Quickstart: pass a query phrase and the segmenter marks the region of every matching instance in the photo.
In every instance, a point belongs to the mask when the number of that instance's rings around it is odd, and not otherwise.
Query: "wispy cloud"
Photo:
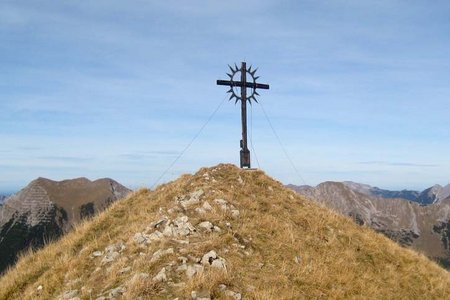
[[[130,160],[140,160],[158,157],[163,156],[174,156],[179,154],[179,152],[175,151],[171,151],[167,150],[169,151],[150,151],[131,153],[127,153],[118,155],[119,158],[122,158]]]
[[[439,167],[439,165],[435,164],[412,163],[408,162],[397,162],[379,161],[362,161],[364,162],[360,162],[357,164],[366,165],[372,165],[387,166],[391,166],[410,167],[431,167],[431,168],[435,167]]]
[[[36,159],[43,160],[51,161],[64,162],[85,162],[89,161],[93,159],[92,157],[86,157],[66,156],[52,156],[48,155],[50,156],[40,156],[36,157]]]

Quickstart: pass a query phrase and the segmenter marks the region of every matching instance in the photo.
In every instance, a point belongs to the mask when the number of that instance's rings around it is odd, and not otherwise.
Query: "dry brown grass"
[[[232,290],[241,292],[246,299],[314,299],[318,298],[335,299],[349,298],[388,299],[447,299],[450,292],[450,274],[422,255],[401,247],[379,234],[367,228],[357,226],[350,220],[300,197],[260,171],[244,171],[230,165],[220,165],[214,168],[202,169],[194,176],[186,175],[171,183],[160,186],[154,191],[143,189],[114,204],[107,210],[91,220],[78,226],[75,231],[41,250],[23,256],[16,266],[0,279],[0,299],[52,299],[69,289],[79,289],[82,299],[95,299],[100,294],[119,285],[127,287],[126,299],[134,299],[139,296],[145,299],[189,298],[192,290],[208,290],[214,298],[225,299],[218,286],[225,283]],[[213,199],[223,198],[240,210],[240,217],[234,220],[229,212],[217,211],[200,215],[191,210],[184,212],[193,224],[208,220],[222,228],[222,233],[213,233],[190,238],[190,245],[183,245],[167,238],[143,248],[131,240],[134,234],[143,231],[149,223],[168,213],[159,209],[166,209],[175,205],[174,197],[187,194],[201,188],[205,193],[201,199],[213,205]],[[207,268],[204,273],[187,280],[185,276],[172,271],[168,273],[173,282],[186,282],[184,287],[170,286],[166,283],[154,283],[150,280],[129,281],[133,275],[143,272],[154,276],[163,267],[176,261],[179,255],[199,257],[213,249],[227,261],[227,271]],[[128,246],[121,256],[109,266],[98,269],[100,260],[90,258],[90,253],[122,240]],[[174,247],[175,254],[168,255],[155,262],[149,262],[154,251]],[[132,273],[117,274],[124,266],[132,266]],[[42,292],[36,293],[36,287],[43,285]],[[225,222],[231,223],[232,227],[227,229]],[[205,172],[209,174],[209,181],[204,176]]]

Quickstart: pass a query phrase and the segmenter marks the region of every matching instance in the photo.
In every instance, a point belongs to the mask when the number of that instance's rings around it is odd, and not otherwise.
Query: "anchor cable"
[[[290,164],[293,169],[298,177],[300,178],[304,185],[307,185],[306,182],[298,170],[290,157],[281,140],[267,114],[262,103],[260,103],[260,106],[270,127],[271,127],[272,131],[276,138],[281,148]]]
[[[225,96],[206,121],[197,132],[190,141],[180,153],[172,162],[169,166],[158,178],[154,183],[152,186],[152,190],[160,181],[172,168],[190,147],[193,143],[198,137],[214,116],[221,107],[227,98],[227,94]]]
[[[253,152],[259,169],[261,169],[261,167],[255,150],[253,144],[253,107],[251,103],[250,106],[250,142],[251,148]]]

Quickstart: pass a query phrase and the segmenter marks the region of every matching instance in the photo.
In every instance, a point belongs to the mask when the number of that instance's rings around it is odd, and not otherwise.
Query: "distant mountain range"
[[[390,190],[382,189],[365,184],[358,183],[350,181],[345,181],[341,183],[352,189],[366,195],[375,197],[379,197],[388,199],[392,199],[399,198],[409,200],[418,203],[422,205],[428,205],[437,203],[441,202],[446,199],[450,198],[450,184],[443,186],[438,184],[426,189],[422,191],[407,190],[395,191]],[[297,186],[295,185],[288,185],[286,186],[298,191],[305,188],[310,188],[310,186],[306,185]]]
[[[342,182],[350,188],[364,194],[371,196],[386,198],[400,198],[405,199],[416,202],[422,205],[427,205],[437,203],[450,197],[450,184],[443,186],[437,184],[421,192],[412,190],[408,190],[394,191],[382,189],[365,184],[362,184],[349,181]]]
[[[342,183],[350,188],[364,194],[371,196],[386,198],[401,198],[416,202],[418,202],[419,196],[421,193],[413,190],[409,190],[393,191],[370,186],[371,185],[357,183],[349,181],[345,181]]]
[[[410,246],[436,260],[450,269],[450,208],[449,185],[444,187],[436,185],[421,192],[405,190],[401,191],[390,191],[372,187],[368,185],[351,182],[324,182],[315,187],[287,185],[292,189],[310,199],[322,203],[340,213],[352,217],[356,223],[368,226],[405,246]]]
[[[80,178],[71,180],[55,181],[43,178],[38,178],[16,194],[8,198],[0,207],[0,273],[7,267],[15,262],[19,253],[31,247],[36,248],[43,246],[45,242],[59,237],[73,228],[73,225],[83,219],[88,218],[103,210],[115,201],[126,196],[131,191],[112,179],[102,179],[91,181],[85,178]]]

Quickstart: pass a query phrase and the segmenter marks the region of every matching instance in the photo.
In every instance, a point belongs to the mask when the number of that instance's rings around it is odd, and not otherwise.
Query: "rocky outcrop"
[[[439,203],[446,199],[450,198],[450,184],[447,185],[443,187],[440,185],[435,185],[423,191],[418,197],[418,202],[425,205],[430,204]]]
[[[114,299],[118,296],[124,295],[138,283],[144,283],[156,286],[166,286],[174,289],[186,286],[188,281],[206,275],[209,271],[213,270],[227,274],[227,261],[222,255],[230,251],[228,248],[212,249],[208,248],[207,252],[203,251],[198,257],[197,247],[205,243],[211,237],[217,237],[225,232],[220,227],[225,227],[231,232],[231,223],[222,224],[207,220],[196,222],[199,218],[203,219],[207,217],[217,218],[216,214],[227,214],[232,220],[236,220],[241,211],[226,200],[221,198],[213,199],[211,206],[203,197],[204,192],[201,188],[190,193],[176,196],[173,202],[168,202],[166,207],[161,207],[157,218],[140,231],[135,233],[127,242],[120,240],[102,249],[96,250],[90,254],[90,258],[97,267],[95,273],[113,269],[119,262],[131,263],[120,268],[117,272],[120,276],[127,277],[122,284],[111,290],[107,290],[97,295],[95,299],[99,300]],[[134,260],[134,264],[139,260],[145,261],[150,265],[158,265],[153,274],[134,270],[133,265],[128,258],[134,252],[129,250],[139,246],[139,253]],[[226,284],[219,284],[219,294],[227,299],[242,299],[241,293],[230,289]],[[212,299],[210,291],[204,290],[191,290],[191,299]],[[69,287],[58,297],[65,300],[64,295],[74,292]],[[236,239],[234,244],[240,249],[247,248]],[[151,251],[156,245],[158,250]]]
[[[0,207],[0,257],[2,257],[0,264],[0,272],[15,262],[19,253],[29,247],[36,248],[43,246],[45,242],[55,239],[67,232],[78,222],[83,219],[88,218],[103,210],[113,202],[125,196],[131,191],[111,179],[103,179],[92,181],[85,178],[80,178],[72,180],[66,180],[58,182],[43,178],[38,178],[16,194],[8,198],[6,202]]]
[[[384,234],[393,240],[405,246],[410,246],[422,252],[428,256],[440,262],[448,267],[450,262],[449,235],[450,199],[444,200],[442,198],[434,204],[425,206],[405,199],[387,199],[367,195],[362,186],[349,185],[349,183],[331,182],[324,182],[315,187],[304,187],[295,189],[298,193],[323,204],[342,214],[349,216],[358,224],[368,226]],[[442,189],[441,192],[435,194],[442,196]]]

